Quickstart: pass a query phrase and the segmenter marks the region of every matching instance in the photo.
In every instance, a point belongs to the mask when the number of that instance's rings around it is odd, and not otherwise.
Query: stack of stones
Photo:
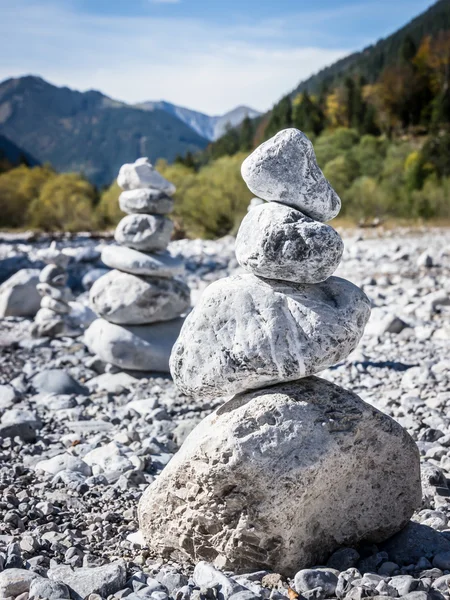
[[[39,337],[75,336],[80,334],[80,330],[70,317],[71,308],[69,302],[73,299],[71,291],[66,285],[68,280],[67,267],[71,258],[58,250],[54,241],[49,248],[41,251],[38,256],[48,264],[40,273],[37,289],[42,298],[40,308],[36,315],[32,328],[32,336]]]
[[[170,351],[180,331],[184,319],[178,318],[190,307],[190,290],[185,284],[174,277],[183,271],[183,262],[170,256],[167,249],[173,229],[173,222],[166,216],[173,208],[175,187],[156,171],[147,158],[141,158],[132,163],[121,166],[117,181],[123,191],[119,198],[120,209],[129,214],[119,222],[115,232],[115,239],[118,244],[105,247],[102,253],[102,261],[113,270],[96,281],[90,291],[90,302],[93,309],[101,318],[96,320],[87,331],[85,337],[88,347],[104,361],[124,369],[148,371],[168,371]]]
[[[340,200],[317,165],[312,145],[303,132],[288,128],[256,149],[243,163],[242,174],[251,191],[267,202],[250,210],[241,224],[236,243],[236,256],[247,273],[226,278],[211,284],[186,320],[171,357],[171,370],[175,383],[185,393],[204,400],[209,405],[222,397],[223,404],[195,428],[174,458],[144,494],[139,505],[140,526],[152,555],[184,562],[204,560],[237,572],[266,568],[291,577],[299,569],[321,564],[337,547],[380,542],[404,527],[421,500],[418,448],[405,430],[390,418],[367,404],[353,393],[312,375],[345,359],[357,345],[370,313],[369,300],[357,286],[332,275],[340,261],[344,246],[337,232],[324,222],[339,214]]]

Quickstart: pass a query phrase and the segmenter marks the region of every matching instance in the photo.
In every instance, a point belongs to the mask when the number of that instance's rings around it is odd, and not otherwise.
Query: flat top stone
[[[145,189],[136,189],[124,191],[119,195],[119,205],[122,211],[131,214],[137,213],[166,214],[172,211],[174,207],[174,200],[164,192],[150,188]]]
[[[175,186],[164,178],[161,174],[156,171],[147,157],[143,157],[138,159],[133,163],[124,164],[120,169],[117,181],[118,185],[124,190],[130,190],[142,188],[152,188],[165,193],[170,196],[174,194],[176,190]]]
[[[265,200],[281,202],[298,209],[313,219],[321,221],[328,221],[335,217],[339,212],[341,205],[340,199],[327,180],[318,165],[312,144],[305,134],[293,127],[279,132],[273,137],[259,146],[242,164],[242,176],[252,193]]]
[[[166,251],[151,254],[142,252],[128,247],[115,245],[108,245],[102,251],[101,259],[104,264],[114,269],[138,275],[143,275],[163,277],[169,277],[181,274],[184,270],[184,264],[181,258],[177,257],[173,257]]]

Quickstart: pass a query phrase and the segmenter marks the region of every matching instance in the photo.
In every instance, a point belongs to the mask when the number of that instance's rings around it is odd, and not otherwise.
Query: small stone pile
[[[343,254],[343,243],[337,232],[324,222],[338,215],[341,201],[318,167],[311,142],[297,129],[285,129],[255,150],[243,163],[242,174],[251,191],[267,202],[250,210],[242,222],[236,241],[236,258],[248,273],[219,280],[207,288],[197,306],[187,318],[171,356],[171,370],[175,383],[184,393],[202,398],[209,405],[223,399],[223,404],[197,426],[164,471],[144,493],[139,506],[140,525],[151,554],[182,562],[205,560],[236,572],[267,568],[289,576],[304,568],[320,564],[339,547],[381,542],[404,527],[421,501],[419,453],[412,439],[400,425],[348,391],[313,375],[343,360],[356,348],[370,314],[370,302],[361,290],[346,280],[332,276]]]
[[[125,369],[148,371],[168,371],[170,352],[184,322],[180,317],[190,307],[190,290],[185,284],[174,277],[183,271],[182,261],[171,256],[167,250],[173,229],[173,222],[166,216],[173,208],[175,187],[155,170],[147,158],[141,158],[130,164],[121,166],[117,181],[123,191],[119,198],[120,209],[129,214],[119,222],[115,232],[115,239],[118,244],[105,247],[102,253],[102,261],[113,270],[96,281],[90,291],[90,302],[93,309],[101,318],[96,320],[87,331],[85,337],[88,347],[104,361]]]
[[[73,298],[70,288],[66,286],[68,279],[67,267],[71,258],[59,251],[54,241],[49,248],[40,251],[39,256],[47,265],[41,272],[39,276],[39,282],[36,287],[42,297],[40,310],[36,314],[32,329],[32,336],[39,337],[78,336],[81,332],[70,316],[71,310],[69,303]]]

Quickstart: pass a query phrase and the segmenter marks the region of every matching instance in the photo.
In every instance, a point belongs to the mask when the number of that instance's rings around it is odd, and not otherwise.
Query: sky
[[[361,49],[390,34],[432,4],[431,0],[280,0],[0,0],[0,80],[28,74],[38,75],[58,86],[66,85],[81,91],[96,89],[113,98],[131,103],[153,100],[164,100],[209,114],[222,114],[243,103],[264,112],[302,80],[347,54]]]

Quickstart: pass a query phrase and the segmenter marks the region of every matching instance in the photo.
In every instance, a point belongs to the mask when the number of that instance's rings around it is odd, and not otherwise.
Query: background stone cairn
[[[144,494],[139,505],[140,526],[152,555],[184,562],[210,561],[219,567],[239,572],[266,568],[290,577],[300,569],[320,564],[338,547],[382,542],[403,527],[421,501],[419,453],[412,439],[398,423],[369,405],[353,393],[312,375],[346,358],[358,344],[371,310],[369,300],[361,290],[348,281],[332,276],[342,257],[343,243],[335,230],[323,223],[339,214],[340,200],[317,165],[312,145],[303,132],[288,128],[260,146],[243,162],[242,173],[250,191],[267,202],[250,210],[242,222],[236,241],[236,257],[247,273],[226,278],[211,284],[186,320],[171,356],[171,371],[175,382],[182,392],[216,403],[221,396],[224,403],[195,428],[173,459]]]
[[[119,223],[115,232],[115,240],[119,245],[106,246],[102,253],[102,261],[113,270],[96,281],[90,291],[90,302],[93,309],[101,318],[95,321],[87,331],[85,337],[88,347],[103,360],[125,369],[148,371],[168,371],[170,351],[179,333],[183,320],[179,318],[190,307],[190,294],[188,286],[173,277],[183,271],[182,261],[173,257],[166,251],[173,229],[173,223],[166,215],[173,209],[175,186],[163,178],[152,166],[147,158],[141,158],[132,163],[121,166],[117,181],[123,191],[118,199],[121,209],[128,214]]]
[[[58,250],[54,241],[49,248],[40,251],[39,256],[47,265],[41,272],[39,276],[39,282],[36,287],[42,297],[40,310],[36,314],[32,329],[32,336],[37,337],[74,336],[80,335],[81,331],[70,315],[71,309],[69,303],[73,298],[70,288],[66,286],[68,278],[67,267],[71,258]]]

